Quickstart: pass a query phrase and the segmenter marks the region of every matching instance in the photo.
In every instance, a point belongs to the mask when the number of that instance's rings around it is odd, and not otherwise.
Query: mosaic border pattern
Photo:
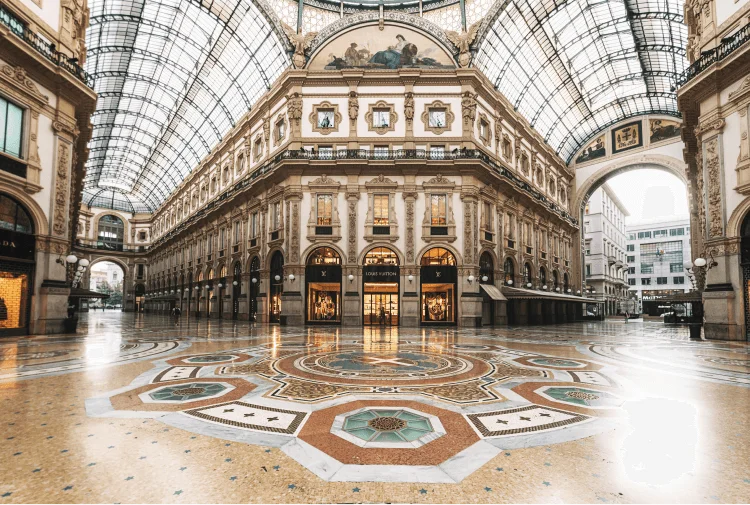
[[[201,419],[235,427],[260,431],[289,435],[293,435],[297,430],[307,415],[307,413],[303,412],[292,411],[259,405],[251,404],[240,401],[231,401],[212,405],[209,407],[203,407],[184,411],[184,413]],[[216,408],[230,405],[236,405],[270,412],[294,415],[295,419],[285,429],[268,427],[224,419],[203,413],[202,411],[208,408]]]
[[[499,411],[468,414],[466,416],[483,437],[487,438],[526,433],[530,433],[550,430],[577,423],[585,421],[592,418],[587,416],[549,407],[537,405],[534,404],[513,409],[508,409]],[[570,419],[555,422],[545,425],[534,426],[522,428],[515,428],[506,430],[494,431],[487,430],[484,424],[479,421],[479,418],[497,415],[524,412],[538,409],[548,410],[572,416]]]

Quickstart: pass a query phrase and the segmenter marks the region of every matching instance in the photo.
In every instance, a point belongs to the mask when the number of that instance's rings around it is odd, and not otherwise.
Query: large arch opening
[[[600,301],[587,307],[587,314],[597,318],[635,312],[656,318],[670,309],[663,300],[678,293],[689,291],[691,285],[683,264],[692,257],[691,244],[692,225],[687,182],[682,165],[671,157],[653,155],[630,161],[626,159],[600,168],[592,173],[580,186],[576,198],[576,205],[580,216],[581,230],[580,255],[581,259],[580,284],[573,283],[563,275],[556,280],[556,285],[566,292],[575,290]]]
[[[4,194],[0,194],[0,243],[0,256],[4,257],[0,264],[0,336],[22,335],[28,333],[35,266],[35,252],[36,246],[34,222],[28,209],[16,199]]]
[[[397,253],[387,247],[376,247],[367,252],[363,261],[363,322],[365,326],[372,325],[397,326],[399,322],[399,294],[400,280],[399,259]]]
[[[454,254],[446,248],[436,247],[426,251],[420,261],[421,325],[455,325],[457,318],[457,263]]]
[[[320,323],[331,323],[340,324],[342,315],[341,283],[342,277],[341,258],[337,251],[330,247],[320,247],[313,250],[308,256],[305,271],[305,277],[307,301],[306,322],[315,324]]]
[[[121,311],[123,307],[123,300],[125,273],[121,265],[115,262],[106,260],[97,262],[91,266],[89,277],[89,289],[96,292],[108,295],[107,299],[97,299],[89,301],[89,310],[95,311],[116,310]]]

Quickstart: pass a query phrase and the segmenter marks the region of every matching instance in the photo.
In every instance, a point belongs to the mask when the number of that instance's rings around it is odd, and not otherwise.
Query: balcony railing
[[[89,87],[93,87],[93,79],[77,62],[74,58],[70,58],[65,54],[57,51],[54,44],[47,41],[35,33],[28,30],[22,22],[2,5],[0,5],[0,23],[8,28],[12,33],[20,38],[51,62],[62,68]]]
[[[700,57],[681,74],[677,80],[677,86],[683,86],[702,72],[711,65],[725,59],[747,42],[750,38],[750,24],[747,24],[733,35],[722,40],[721,44],[715,48],[703,52]]]
[[[79,249],[94,249],[104,251],[124,252],[131,253],[143,253],[148,252],[149,248],[148,246],[143,246],[127,247],[121,244],[111,244],[99,241],[84,240],[78,239],[75,242],[75,247]]]

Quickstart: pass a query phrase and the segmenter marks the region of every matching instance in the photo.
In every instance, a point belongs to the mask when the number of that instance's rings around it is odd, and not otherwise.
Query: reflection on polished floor
[[[610,322],[510,329],[430,329],[254,326],[245,322],[194,320],[111,312],[84,315],[76,337],[56,336],[6,339],[0,342],[0,412],[2,464],[0,502],[539,502],[746,502],[750,493],[750,373],[750,350],[746,344],[689,341],[686,330],[657,323]]]

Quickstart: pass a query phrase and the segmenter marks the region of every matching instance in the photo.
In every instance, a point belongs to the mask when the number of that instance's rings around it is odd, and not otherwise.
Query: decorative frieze
[[[719,150],[719,137],[716,136],[704,143],[705,155],[705,172],[707,196],[709,234],[709,238],[720,237],[724,235],[723,213],[721,170],[721,162]]]
[[[67,228],[66,223],[68,196],[70,187],[68,173],[69,175],[70,157],[70,145],[61,141],[58,146],[58,154],[55,184],[54,211],[53,212],[53,231],[55,235],[61,236],[65,236]]]

